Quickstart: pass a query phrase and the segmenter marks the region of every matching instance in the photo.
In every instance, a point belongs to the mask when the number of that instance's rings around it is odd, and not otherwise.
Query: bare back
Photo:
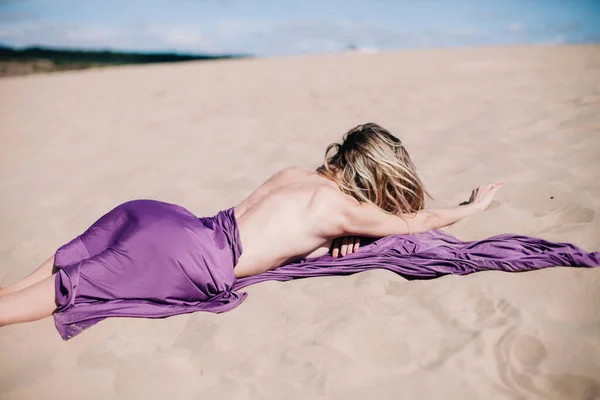
[[[327,221],[322,209],[314,201],[317,193],[323,193],[323,188],[333,188],[337,190],[325,190],[325,192],[345,196],[332,181],[320,176],[314,171],[291,167],[272,176],[247,198],[235,207],[235,215],[238,223],[243,252],[234,271],[237,278],[257,274],[277,267],[291,261],[306,257],[322,256],[328,252],[332,240],[324,236],[321,228]]]

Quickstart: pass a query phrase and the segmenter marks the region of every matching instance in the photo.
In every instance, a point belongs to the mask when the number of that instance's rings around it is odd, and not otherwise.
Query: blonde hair
[[[402,142],[382,127],[374,123],[367,123],[353,128],[344,135],[342,143],[332,143],[327,148],[323,165],[316,169],[318,173],[336,183],[342,192],[352,196],[360,202],[371,202],[386,212],[393,214],[413,213],[424,208],[425,196],[430,197],[417,173],[414,165]]]

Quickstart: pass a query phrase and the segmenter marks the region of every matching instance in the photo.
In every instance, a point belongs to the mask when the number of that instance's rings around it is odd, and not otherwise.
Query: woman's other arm
[[[344,195],[343,200],[340,198],[338,218],[333,229],[337,234],[332,236],[347,236],[354,235],[361,236],[380,237],[399,234],[417,233],[439,228],[449,225],[463,218],[485,210],[491,202],[495,194],[502,184],[498,183],[481,186],[473,191],[468,204],[461,206],[446,208],[426,209],[413,214],[407,214],[400,216],[386,213],[376,206],[369,203],[360,203],[350,196]]]

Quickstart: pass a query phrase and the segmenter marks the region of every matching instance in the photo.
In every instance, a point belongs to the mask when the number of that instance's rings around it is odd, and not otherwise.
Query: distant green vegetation
[[[177,62],[199,60],[214,60],[247,57],[243,55],[202,55],[167,53],[142,53],[107,51],[79,50],[33,47],[18,49],[0,45],[0,76],[29,74],[30,73],[58,71],[117,65],[158,63]]]

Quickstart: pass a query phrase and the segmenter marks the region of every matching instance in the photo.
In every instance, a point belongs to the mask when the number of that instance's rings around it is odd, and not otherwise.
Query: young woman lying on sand
[[[0,292],[0,325],[31,321],[54,315],[56,325],[63,338],[67,339],[106,317],[119,316],[158,318],[193,311],[221,312],[233,308],[244,299],[231,290],[236,282],[296,261],[325,256],[330,251],[351,257],[358,247],[354,237],[379,237],[417,233],[443,227],[487,208],[502,183],[489,184],[475,188],[467,204],[450,208],[424,209],[425,189],[402,142],[378,124],[360,125],[346,133],[341,144],[332,144],[327,148],[324,164],[316,170],[290,168],[275,174],[237,206],[220,212],[213,217],[198,218],[181,206],[150,200],[135,200],[120,205],[99,219],[84,233],[58,249],[54,256],[26,278]]]

